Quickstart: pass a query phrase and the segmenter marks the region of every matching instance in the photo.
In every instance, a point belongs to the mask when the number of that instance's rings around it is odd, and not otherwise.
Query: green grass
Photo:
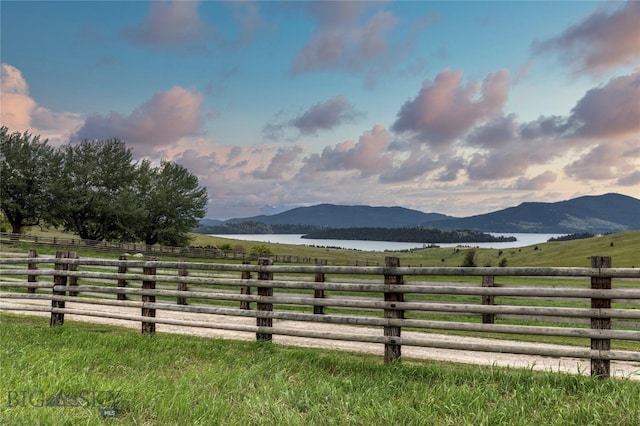
[[[87,425],[106,424],[141,425],[535,425],[546,424],[569,425],[637,425],[640,421],[640,383],[623,379],[602,380],[560,373],[544,373],[527,370],[407,360],[388,366],[377,356],[287,347],[267,343],[231,341],[165,334],[147,336],[119,327],[69,322],[62,327],[50,329],[46,318],[1,314],[0,319],[0,391],[2,395],[0,425]],[[91,406],[79,407],[39,407],[20,403],[20,391],[36,392],[35,405],[45,396],[54,396],[61,390],[71,397],[90,390],[116,393],[117,419],[102,419],[88,392],[84,393]]]
[[[590,267],[589,256],[612,256],[613,267],[640,267],[640,254],[637,249],[640,245],[640,230],[611,234],[585,239],[559,242],[543,243],[519,248],[503,249],[476,249],[476,266],[498,266],[501,259],[506,257],[508,266]],[[447,248],[431,248],[419,249],[408,252],[370,252],[341,249],[311,247],[296,245],[266,243],[276,254],[328,259],[329,264],[355,264],[356,259],[360,264],[367,263],[384,265],[384,256],[396,256],[400,258],[402,266],[461,266],[467,251],[463,249]],[[255,243],[194,234],[194,244],[203,245],[219,245],[227,243],[233,246],[240,244],[249,249]]]
[[[586,267],[590,267],[589,256],[612,256],[613,267],[640,267],[640,230],[610,234],[586,239],[538,244],[519,248],[503,249],[476,249],[476,266],[498,266],[501,259],[506,258],[507,266]],[[429,248],[413,250],[409,252],[374,252],[287,244],[267,243],[236,240],[199,234],[193,234],[192,246],[220,246],[227,244],[233,247],[242,246],[248,253],[255,244],[266,244],[276,255],[326,259],[329,265],[353,265],[357,264],[384,265],[385,256],[399,256],[402,266],[461,266],[468,250],[451,248]],[[32,228],[29,234],[49,237],[72,238],[76,236],[53,229],[47,230]],[[117,256],[99,252],[92,252],[84,248],[77,247],[81,257],[88,255],[106,257]],[[55,248],[38,247],[39,252],[50,254],[55,253]],[[25,251],[33,247],[17,244],[16,248]],[[161,256],[158,260],[171,260],[170,256]],[[9,250],[12,246],[4,244],[1,250]],[[229,259],[217,259],[226,263],[233,262]]]

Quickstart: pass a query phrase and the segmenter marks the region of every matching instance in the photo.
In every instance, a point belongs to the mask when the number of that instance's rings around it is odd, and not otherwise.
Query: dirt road
[[[548,357],[499,353],[402,346],[402,357],[408,359],[425,359],[449,362],[529,369],[590,375],[590,360]],[[383,355],[384,349],[383,344],[331,340],[274,335],[272,340],[278,344],[376,354]],[[216,338],[247,340],[255,340],[255,333],[157,324],[156,332],[185,334]],[[381,335],[380,328],[369,328],[278,320],[273,320],[274,327],[284,328],[307,329],[318,331],[330,331],[343,333]],[[203,314],[157,311],[157,317],[183,320],[228,323],[232,321],[237,324],[252,326],[256,324],[254,318],[235,317]],[[614,377],[640,380],[640,363],[611,361],[611,373]],[[66,308],[108,312],[126,315],[140,315],[139,308],[131,308],[71,303],[67,302]],[[142,325],[138,322],[97,317],[80,316],[66,314],[65,320],[118,325],[139,329]],[[470,344],[491,341],[496,345],[525,346],[523,342],[466,337],[429,334],[430,337],[436,337],[440,340],[462,341]],[[49,306],[50,302],[37,300],[21,301],[6,299],[2,300],[2,307],[18,307],[28,305]],[[33,315],[50,316],[47,312],[10,311]],[[409,337],[424,336],[424,333],[403,332],[403,336]],[[540,344],[539,346],[557,347],[557,345]]]

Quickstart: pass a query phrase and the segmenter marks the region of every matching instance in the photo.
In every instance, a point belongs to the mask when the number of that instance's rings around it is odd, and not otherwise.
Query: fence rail
[[[70,250],[85,248],[89,248],[93,251],[99,251],[120,254],[124,252],[139,256],[152,256],[162,255],[191,258],[227,259],[232,260],[255,260],[259,259],[259,254],[250,252],[244,249],[223,250],[215,247],[200,247],[188,246],[184,247],[156,245],[147,245],[143,243],[127,243],[90,240],[74,238],[53,237],[6,233],[0,233],[0,244],[27,244],[39,246],[47,246]],[[322,258],[285,255],[273,255],[278,262],[288,263],[327,264],[327,260]]]
[[[74,253],[59,252],[56,258],[41,258],[32,250],[28,258],[0,258],[0,311],[49,312],[51,326],[64,325],[64,315],[90,316],[140,322],[143,333],[155,333],[157,324],[207,328],[255,334],[257,340],[271,340],[274,335],[376,343],[384,345],[385,362],[391,362],[401,357],[401,347],[407,346],[590,359],[592,376],[610,377],[610,360],[640,362],[640,350],[611,349],[611,342],[630,342],[633,349],[640,340],[640,269],[611,267],[611,258],[593,257],[589,268],[490,268],[401,267],[397,258],[387,258],[385,267],[364,267],[313,265],[273,265],[273,259],[259,259],[257,263],[230,264],[185,262],[159,262],[151,258],[140,260],[78,259]],[[443,340],[432,333],[437,332],[469,334],[493,338],[483,343]],[[525,335],[532,342],[525,346],[498,339],[494,336]],[[450,283],[440,281],[449,277],[478,277],[477,283]],[[537,338],[566,339],[566,345],[542,346]],[[327,330],[295,326],[304,322],[336,326]],[[343,331],[343,326],[357,327],[357,333]],[[201,314],[197,319],[186,319],[187,314]],[[402,336],[403,330],[421,333]],[[507,283],[518,276],[518,283]],[[619,286],[611,288],[614,278]]]

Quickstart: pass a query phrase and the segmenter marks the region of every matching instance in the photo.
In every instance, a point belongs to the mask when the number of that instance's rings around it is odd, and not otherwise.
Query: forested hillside
[[[498,237],[477,231],[463,230],[450,231],[433,228],[417,227],[399,228],[394,229],[384,228],[353,228],[325,229],[307,234],[301,238],[316,239],[364,240],[381,241],[411,242],[426,243],[462,243],[516,241],[516,237]]]

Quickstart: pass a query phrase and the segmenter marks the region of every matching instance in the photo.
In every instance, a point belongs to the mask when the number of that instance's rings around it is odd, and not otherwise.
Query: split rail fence
[[[38,257],[33,249],[27,258],[0,258],[0,311],[37,311],[50,313],[50,326],[63,326],[65,314],[100,317],[139,322],[143,333],[155,333],[156,323],[254,333],[257,340],[270,340],[275,335],[384,344],[385,363],[400,359],[402,346],[591,359],[591,374],[600,377],[610,377],[610,360],[640,362],[640,268],[611,268],[611,257],[591,257],[591,268],[401,267],[398,258],[388,257],[384,267],[274,265],[272,259],[261,258],[254,264],[247,262],[234,264],[156,261],[153,257],[142,260],[112,259],[80,259],[72,252],[58,252],[55,258]],[[463,339],[454,341],[439,339],[435,333],[453,333],[493,338],[485,343],[468,343]],[[500,344],[499,336],[523,335],[532,342],[526,345]],[[301,321],[332,325],[331,331],[293,326]],[[539,345],[544,339],[561,339],[562,345]],[[627,342],[627,349],[612,349],[611,342]],[[421,332],[418,337],[402,337],[402,330]],[[345,325],[358,328],[361,332],[346,332],[339,327]]]
[[[230,261],[258,260],[259,254],[249,252],[241,244],[239,248],[224,250],[213,247],[196,247],[190,246],[184,247],[155,245],[147,245],[143,243],[130,243],[89,240],[83,239],[4,233],[0,233],[0,244],[25,244],[31,246],[39,246],[54,247],[60,250],[79,250],[87,247],[94,251],[101,251],[107,253],[117,253],[130,252],[135,256],[172,256],[190,258],[223,259]],[[288,263],[328,264],[327,259],[315,257],[286,255],[277,255],[273,256],[277,262]]]

